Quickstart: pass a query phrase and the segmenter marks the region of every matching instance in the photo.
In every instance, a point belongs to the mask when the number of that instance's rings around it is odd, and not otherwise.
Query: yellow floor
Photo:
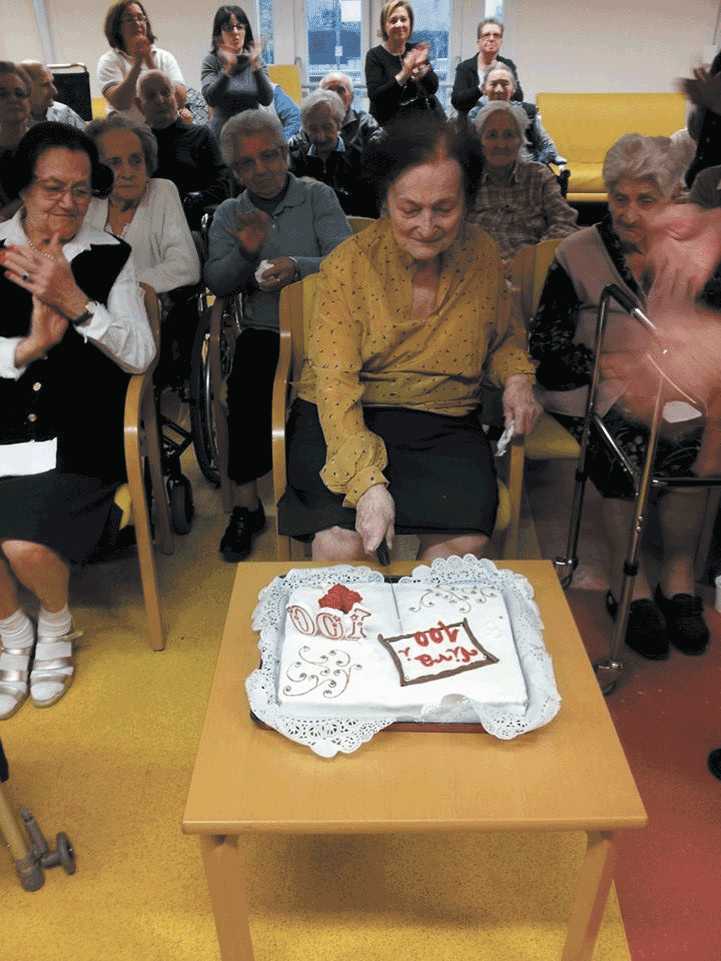
[[[179,825],[235,567],[220,562],[216,546],[225,523],[218,496],[191,470],[198,514],[190,536],[177,539],[173,557],[157,556],[167,635],[167,651],[154,654],[148,646],[135,559],[92,567],[74,578],[71,603],[78,627],[85,631],[76,658],[76,681],[67,696],[49,711],[36,710],[28,701],[15,717],[0,723],[0,732],[12,772],[4,791],[14,810],[30,807],[53,846],[56,831],[67,831],[76,851],[78,871],[70,878],[58,867],[47,873],[44,889],[30,895],[19,886],[8,850],[0,853],[0,902],[2,906],[2,961],[217,961],[219,953],[196,839],[181,835]],[[582,836],[473,836],[456,834],[442,837],[298,838],[247,839],[247,852],[252,868],[252,919],[257,961],[485,960],[536,961],[559,958],[574,875],[581,858]],[[616,899],[611,895],[594,961],[628,961],[629,956]],[[273,558],[274,539],[269,531],[261,537],[256,556]],[[243,691],[238,690],[238,710],[247,710]]]

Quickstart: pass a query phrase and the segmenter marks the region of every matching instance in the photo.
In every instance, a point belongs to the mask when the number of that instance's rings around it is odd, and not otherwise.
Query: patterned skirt
[[[623,463],[614,450],[605,441],[596,427],[592,425],[587,453],[586,464],[589,476],[603,497],[634,500],[633,483]],[[703,425],[693,428],[679,439],[670,439],[661,433],[658,439],[654,470],[658,476],[675,477],[694,476],[693,467],[699,452],[703,431]],[[616,408],[611,408],[603,418],[604,425],[635,469],[641,471],[644,463],[650,434],[649,426],[631,421]],[[583,418],[575,417],[553,413],[554,417],[580,442],[583,428]]]

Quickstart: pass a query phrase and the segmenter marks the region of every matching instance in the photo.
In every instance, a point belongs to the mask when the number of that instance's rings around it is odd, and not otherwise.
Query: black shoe
[[[707,762],[710,772],[721,781],[721,747],[710,752]]]
[[[656,588],[655,600],[666,621],[669,640],[681,652],[688,655],[700,655],[705,651],[710,639],[709,630],[703,618],[703,600],[699,597],[684,593],[676,594],[670,599],[665,598],[659,586]]]
[[[247,558],[251,552],[253,536],[263,530],[266,520],[262,502],[254,512],[242,507],[235,507],[232,512],[230,520],[219,546],[219,550],[226,562],[238,562]]]
[[[669,645],[665,622],[661,612],[655,603],[649,599],[639,599],[631,603],[626,631],[625,640],[626,645],[645,658],[652,660],[663,660],[669,657]],[[606,596],[606,605],[608,613],[615,620],[618,608],[618,604],[609,589]]]

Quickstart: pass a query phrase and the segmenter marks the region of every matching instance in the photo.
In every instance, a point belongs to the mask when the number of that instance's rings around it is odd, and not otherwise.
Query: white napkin
[[[257,283],[260,284],[263,274],[272,266],[270,260],[264,259],[260,263],[255,272],[255,278]]]
[[[496,455],[499,457],[504,455],[509,444],[515,432],[515,425],[513,420],[504,431],[497,444]]]

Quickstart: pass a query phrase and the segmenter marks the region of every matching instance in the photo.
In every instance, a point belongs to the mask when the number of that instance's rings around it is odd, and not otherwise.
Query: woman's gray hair
[[[302,101],[300,109],[301,119],[301,123],[303,130],[307,132],[307,124],[310,117],[315,112],[321,107],[327,106],[330,111],[333,118],[337,123],[340,128],[345,117],[346,110],[339,95],[332,90],[320,89],[312,93]]]
[[[508,76],[512,85],[512,93],[515,92],[517,85],[516,78],[512,70],[504,64],[499,62],[495,62],[488,66],[484,72],[483,79],[483,87],[484,91],[490,74],[496,72],[502,72]]]
[[[522,106],[518,103],[502,101],[491,101],[483,106],[473,120],[477,133],[481,136],[485,125],[495,112],[503,111],[510,116],[515,123],[521,140],[524,141],[526,129],[530,121],[528,116]]]
[[[99,138],[109,132],[116,130],[127,130],[134,134],[140,141],[144,157],[147,175],[152,176],[158,165],[158,145],[155,137],[149,128],[143,124],[139,124],[115,112],[106,117],[90,121],[85,127],[85,131],[99,147]]]
[[[263,111],[249,109],[233,116],[223,125],[220,136],[220,146],[224,161],[229,167],[235,162],[235,148],[237,143],[248,137],[256,135],[262,135],[270,137],[278,148],[282,149],[287,159],[288,153],[288,144],[283,132],[282,127],[277,117]]]
[[[661,136],[651,137],[633,133],[623,136],[611,147],[605,157],[602,174],[606,190],[610,193],[622,179],[627,178],[635,180],[648,179],[656,184],[664,200],[671,200],[682,184],[686,163],[683,153],[670,138]]]

